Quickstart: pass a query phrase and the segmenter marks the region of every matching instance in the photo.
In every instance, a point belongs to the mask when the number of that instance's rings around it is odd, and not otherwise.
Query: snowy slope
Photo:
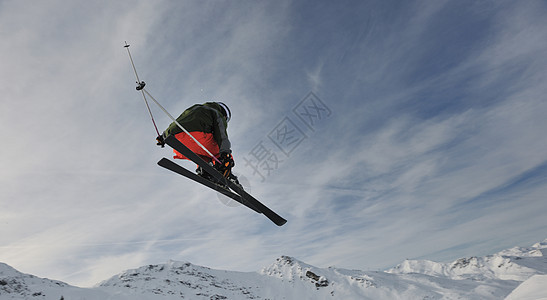
[[[21,273],[6,264],[0,263],[0,299],[52,299],[59,300],[62,296],[66,299],[108,299],[108,294],[100,290],[94,289],[88,289],[75,287],[59,281],[40,278],[34,276]]]
[[[164,299],[379,299],[504,299],[536,299],[547,298],[547,240],[527,248],[517,247],[484,257],[463,258],[450,263],[440,263],[422,260],[408,260],[394,268],[384,272],[349,270],[334,268],[319,268],[284,255],[258,272],[237,272],[211,269],[186,262],[170,261],[164,264],[144,266],[140,268],[129,270],[102,282],[93,288],[78,288],[59,281],[44,279],[21,273],[5,264],[0,264],[0,299],[42,299],[46,300],[73,299],[114,299],[125,300]]]
[[[547,275],[535,275],[530,278],[524,282],[507,297],[506,300],[547,300]]]

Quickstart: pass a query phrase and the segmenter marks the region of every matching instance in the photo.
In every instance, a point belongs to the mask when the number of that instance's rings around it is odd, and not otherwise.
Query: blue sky
[[[255,272],[284,254],[314,265],[369,270],[390,268],[408,257],[444,261],[466,256],[487,254],[516,245],[525,246],[547,238],[547,185],[547,86],[547,5],[541,1],[337,1],[61,1],[32,3],[25,1],[1,1],[0,8],[1,102],[0,137],[3,141],[0,177],[0,260],[24,272],[83,286],[92,285],[126,269],[175,259],[216,268]],[[156,134],[140,95],[135,90],[134,77],[123,42],[128,41],[141,79],[147,82],[147,90],[175,116],[192,104],[213,100],[227,102],[234,115],[229,127],[236,163],[235,172],[247,181],[254,196],[289,220],[282,228],[246,208],[223,205],[216,194],[156,166],[157,160],[172,153],[155,145]],[[261,163],[263,178],[247,162],[257,158],[258,149],[269,155]],[[171,121],[153,106],[157,123],[162,131]],[[307,120],[301,113],[315,104],[324,110]],[[279,139],[279,132],[291,133],[292,140]]]

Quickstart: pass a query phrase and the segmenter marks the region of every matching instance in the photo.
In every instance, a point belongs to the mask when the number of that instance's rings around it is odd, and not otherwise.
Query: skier
[[[239,185],[237,177],[230,172],[235,165],[231,151],[231,144],[228,138],[227,131],[227,125],[231,117],[231,112],[227,106],[221,102],[207,102],[203,104],[196,104],[187,109],[160,135],[156,139],[159,146],[163,147],[168,136],[173,135],[182,143],[204,160],[214,166],[225,177]],[[214,178],[198,166],[196,173],[202,177],[214,182]],[[175,154],[174,159],[188,159],[176,150],[173,150]],[[202,147],[195,142],[193,138],[198,141],[212,154],[218,159],[213,159]],[[182,130],[176,123],[177,122],[193,136],[191,137]]]

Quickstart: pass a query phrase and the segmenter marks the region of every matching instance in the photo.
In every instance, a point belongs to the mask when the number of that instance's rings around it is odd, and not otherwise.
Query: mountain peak
[[[542,256],[547,257],[547,239],[542,242],[537,243],[529,247],[518,247],[518,246],[498,252],[498,255],[506,256],[523,257],[540,257]]]
[[[314,267],[298,260],[296,258],[288,256],[282,256],[277,258],[275,262],[269,266],[262,269],[259,273],[264,275],[291,280],[295,278],[301,278],[305,275],[306,271],[313,269]]]
[[[440,277],[445,277],[456,280],[469,279],[483,281],[489,279],[523,281],[535,274],[538,274],[538,267],[540,272],[547,272],[547,266],[539,266],[534,258],[544,257],[543,253],[547,253],[547,243],[545,242],[535,244],[531,247],[516,247],[483,257],[473,257],[461,258],[455,261],[448,263],[442,263],[423,260],[406,260],[394,268],[387,271],[388,273],[399,274],[410,274],[414,273]]]

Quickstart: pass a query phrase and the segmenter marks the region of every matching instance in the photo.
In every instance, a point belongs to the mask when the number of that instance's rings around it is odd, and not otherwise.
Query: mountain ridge
[[[0,299],[44,299],[48,300],[71,299],[136,299],[296,299],[394,299],[398,298],[417,299],[447,299],[454,298],[477,299],[502,299],[509,295],[512,300],[528,294],[536,295],[543,291],[537,287],[547,285],[547,239],[530,247],[514,247],[488,256],[462,258],[452,262],[442,263],[424,260],[406,260],[395,267],[385,271],[348,270],[334,267],[322,268],[311,265],[290,256],[281,256],[271,264],[256,272],[242,272],[212,269],[187,262],[170,260],[163,264],[149,265],[127,270],[99,283],[91,288],[75,287],[62,282],[21,273],[7,264],[0,263]]]

